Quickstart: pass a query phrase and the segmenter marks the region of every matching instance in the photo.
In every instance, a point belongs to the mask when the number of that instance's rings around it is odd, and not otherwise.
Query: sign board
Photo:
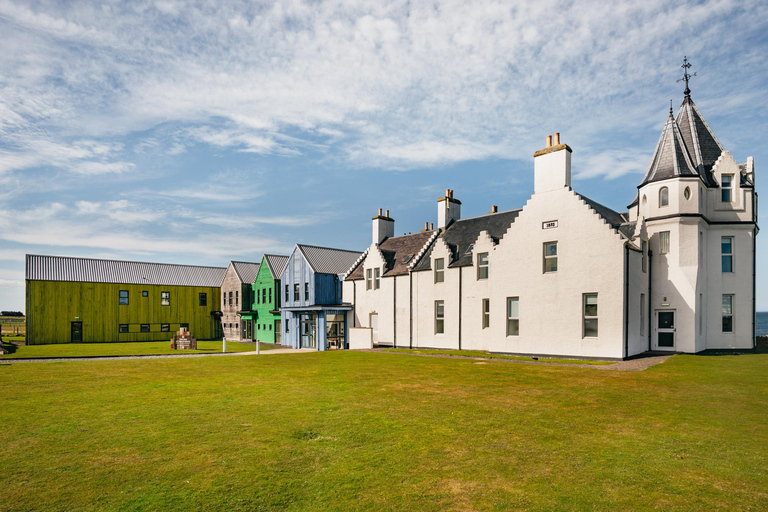
[[[542,223],[542,229],[549,229],[556,228],[558,227],[558,223],[557,219],[552,221],[547,221]]]

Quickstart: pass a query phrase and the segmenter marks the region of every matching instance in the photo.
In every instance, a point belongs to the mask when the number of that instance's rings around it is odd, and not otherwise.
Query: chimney
[[[571,157],[572,149],[566,144],[560,142],[560,135],[557,131],[554,135],[554,145],[552,145],[552,135],[547,135],[547,147],[534,153],[534,194],[542,193],[565,188],[570,188],[571,182]]]
[[[429,223],[426,221],[425,220],[424,229],[420,231],[423,232],[425,232],[429,230]]]
[[[384,239],[394,236],[394,220],[389,217],[389,210],[386,210],[386,215],[382,215],[382,209],[378,208],[378,215],[372,218],[373,223],[372,228],[372,242],[379,245]]]
[[[434,223],[430,223],[430,228],[428,229],[433,230],[434,230]]]
[[[438,199],[438,229],[444,229],[452,222],[460,219],[460,210],[461,202],[453,197],[453,189],[446,189],[446,195]]]
[[[490,214],[497,213],[498,211],[498,206],[496,205],[492,205],[491,211],[487,213]]]

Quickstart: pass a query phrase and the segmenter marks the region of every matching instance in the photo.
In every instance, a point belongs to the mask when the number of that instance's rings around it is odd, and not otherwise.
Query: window
[[[161,324],[161,332],[169,332],[170,328],[170,325],[168,324]]]
[[[261,303],[261,293],[257,290],[255,294],[256,303],[259,304]]]
[[[305,301],[309,301],[309,284],[310,283],[306,282],[304,284],[304,299]]]
[[[490,312],[489,299],[485,298],[482,302],[482,328],[485,329],[489,327],[490,319]]]
[[[140,327],[140,332],[145,333],[151,332],[150,331],[150,325],[148,324],[141,324]]]
[[[663,187],[660,189],[659,196],[659,205],[660,207],[664,207],[669,205],[669,190],[667,187]]]
[[[366,290],[368,290],[372,289],[373,279],[373,275],[372,270],[374,269],[367,269],[366,272]]]
[[[722,295],[722,332],[733,332],[733,316],[732,312],[733,306],[733,295]]]
[[[266,303],[271,304],[272,302],[272,288],[269,288],[268,291],[268,302]]]
[[[477,264],[478,265],[477,272],[477,280],[488,279],[489,271],[488,253],[478,253]]]
[[[647,272],[647,242],[643,241],[641,244],[642,252],[642,272],[645,273]]]
[[[189,324],[187,323],[181,323],[180,326],[180,328],[184,328],[189,329]]]
[[[288,333],[289,331],[289,321],[287,320],[285,324],[285,332]]]
[[[227,304],[227,295],[225,291],[222,295],[223,297],[223,305],[226,306]]]
[[[269,325],[269,329],[271,332],[272,328],[272,325]]]
[[[296,283],[294,285],[294,301],[299,301],[300,299],[300,284]]]
[[[142,297],[148,297],[148,291],[142,291]]]
[[[584,318],[583,327],[584,337],[595,338],[598,336],[598,304],[597,300],[598,298],[597,294],[584,294]]]
[[[374,289],[379,289],[380,287],[380,268],[375,268],[374,271]]]
[[[239,304],[239,291],[235,291],[235,305],[238,306]]]
[[[199,306],[207,306],[207,293],[199,293]]]
[[[169,306],[170,304],[170,292],[164,291],[162,292],[161,293],[161,306]]]
[[[507,299],[507,336],[519,336],[519,297],[511,297]]]
[[[119,324],[119,333],[127,333],[129,332],[129,328],[128,324]]]
[[[684,191],[684,198],[687,200],[689,200],[691,195],[691,192],[689,187],[686,187]]]
[[[262,296],[262,303],[266,304],[267,302],[266,298],[267,296],[267,289],[265,288],[264,290],[263,288],[261,292]],[[271,289],[270,291],[270,297],[271,295]]]
[[[233,292],[231,291],[228,292],[229,296],[229,303],[231,307],[233,304]]]
[[[120,290],[119,293],[119,305],[129,305],[129,291],[125,290]]]
[[[640,327],[639,331],[641,336],[644,336],[644,330],[645,318],[644,320],[645,312],[645,294],[641,294],[640,297]]]
[[[659,232],[660,237],[659,240],[659,250],[660,254],[664,254],[669,253],[670,249],[670,231]]]
[[[551,242],[547,243],[544,243],[544,273],[556,272],[558,267],[557,264],[557,242]]]
[[[435,334],[444,334],[444,301],[435,301]]]
[[[733,175],[722,175],[721,192],[721,198],[722,202],[732,202],[732,183]]]
[[[440,283],[444,282],[444,259],[440,258],[434,260],[435,265],[434,276],[434,283]]]
[[[721,247],[722,273],[733,273],[733,237],[721,237]]]
[[[289,285],[286,284],[285,287],[285,299],[286,303],[289,302],[289,289],[290,291]]]

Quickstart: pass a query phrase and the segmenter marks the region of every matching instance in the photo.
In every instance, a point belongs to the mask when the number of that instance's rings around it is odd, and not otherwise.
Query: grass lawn
[[[470,510],[768,510],[768,355],[678,356],[642,372],[622,372],[563,366],[521,365],[456,358],[396,357],[384,353],[338,352],[225,358],[90,361],[0,364],[0,426],[0,470],[4,476],[0,510],[394,510],[417,511]]]
[[[486,351],[472,350],[449,350],[427,349],[383,349],[383,351],[390,352],[412,354],[437,355],[444,355],[454,357],[470,357],[475,358],[480,357],[494,359],[505,359],[527,361],[534,361],[531,356],[516,356],[496,354],[492,354]],[[616,364],[612,361],[600,361],[594,360],[572,359],[554,358],[538,357],[537,362],[547,363],[568,364],[607,365]]]
[[[5,346],[14,352],[6,355],[0,355],[0,359],[47,357],[72,357],[95,356],[132,355],[182,354],[187,353],[211,353],[222,352],[222,341],[198,341],[198,350],[175,350],[170,348],[170,341],[158,341],[156,342],[102,343],[52,344],[53,345]],[[227,341],[227,352],[234,352],[255,351],[257,346],[248,344]],[[265,350],[263,344],[260,350]]]

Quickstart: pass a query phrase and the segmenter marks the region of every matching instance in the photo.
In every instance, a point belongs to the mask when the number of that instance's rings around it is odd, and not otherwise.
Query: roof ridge
[[[300,247],[310,247],[319,249],[334,250],[334,251],[347,252],[359,253],[360,251],[344,249],[333,248],[331,247],[319,246],[307,244],[301,244],[297,243],[296,245]]]
[[[141,261],[97,258],[73,256],[47,255],[41,254],[26,254],[25,257],[35,257],[54,258],[71,259],[95,261],[99,261],[123,263],[131,263],[153,265],[202,268],[226,270],[228,267],[222,267],[203,265],[196,265],[172,263],[151,262]]]
[[[483,214],[471,217],[462,218],[455,221],[456,223],[461,222],[467,220],[472,220],[480,218],[486,218],[492,216],[509,213],[517,211],[522,211],[523,207],[507,210],[496,212]]]

